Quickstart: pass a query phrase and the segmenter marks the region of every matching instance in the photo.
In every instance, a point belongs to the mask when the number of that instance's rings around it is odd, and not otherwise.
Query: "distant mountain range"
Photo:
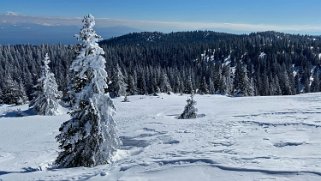
[[[76,39],[73,36],[79,31],[81,27],[73,25],[67,26],[69,25],[54,26],[43,24],[34,24],[26,23],[18,24],[0,23],[0,44],[44,44],[42,43],[49,44],[55,44],[59,43],[66,44],[72,44],[76,43]],[[128,33],[141,31],[141,30],[129,27],[123,26],[115,26],[111,27],[97,27],[96,29],[97,33],[103,37],[103,39],[108,39],[112,37],[120,36]]]

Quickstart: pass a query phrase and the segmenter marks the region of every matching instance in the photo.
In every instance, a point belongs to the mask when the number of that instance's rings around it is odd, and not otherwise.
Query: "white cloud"
[[[38,25],[47,26],[54,26],[54,25],[44,22],[42,23],[37,23]],[[59,26],[59,24],[55,25],[58,26]]]
[[[186,22],[164,21],[156,21],[134,20],[127,20],[104,18],[96,18],[97,23],[95,24],[99,27],[127,26],[133,28],[148,31],[162,31],[166,32],[173,31],[196,30],[211,30],[233,32],[238,32],[242,33],[246,32],[267,31],[274,30],[272,31],[277,31],[295,33],[314,33],[321,32],[321,25],[288,25],[266,24],[233,23],[215,22]],[[37,24],[47,26],[81,26],[81,18],[79,17],[72,18],[56,17],[45,17],[27,16],[21,15],[15,12],[8,12],[5,14],[0,15],[0,22],[4,22],[13,24],[26,23]]]
[[[138,25],[153,30],[161,29],[162,30],[170,30],[168,31],[175,30],[214,30],[224,31],[243,32],[247,32],[268,31],[278,31],[282,32],[301,33],[310,33],[321,32],[321,25],[289,25],[257,24],[235,23],[208,22],[176,22],[154,21],[136,21],[129,24]]]
[[[19,14],[19,13],[11,11],[7,11],[6,14],[8,16],[18,16]]]

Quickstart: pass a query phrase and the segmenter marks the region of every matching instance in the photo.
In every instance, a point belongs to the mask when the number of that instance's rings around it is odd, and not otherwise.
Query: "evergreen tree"
[[[223,93],[221,92],[222,88],[222,77],[221,79],[222,71],[220,65],[221,64],[216,63],[214,66],[214,70],[213,81],[216,92],[217,93]]]
[[[130,102],[127,95],[125,95],[124,100],[121,102]]]
[[[170,93],[172,90],[171,86],[169,82],[167,74],[164,72],[161,74],[160,84],[159,87],[160,87],[160,91],[163,92]]]
[[[316,71],[315,72],[313,75],[313,80],[311,86],[311,92],[318,92],[320,89],[320,85],[321,87],[319,73],[320,72]]]
[[[209,93],[211,94],[215,94],[215,88],[214,83],[211,78],[209,81]]]
[[[148,93],[147,88],[146,80],[144,74],[142,73],[140,73],[137,78],[137,84],[138,94],[144,95]]]
[[[249,78],[247,74],[246,67],[240,62],[239,61],[236,67],[235,73],[234,86],[234,95],[237,96],[247,96],[251,95],[252,90],[251,90],[250,86],[250,82]]]
[[[288,73],[285,69],[284,67],[283,70],[281,70],[279,77],[280,82],[280,86],[282,93],[282,95],[290,95],[294,94],[292,92],[290,79]],[[301,85],[298,86],[301,87]]]
[[[281,95],[282,93],[279,83],[279,77],[278,79],[277,75],[275,75],[273,81],[272,90],[271,94],[272,92],[272,95]]]
[[[137,94],[137,87],[135,83],[134,79],[132,75],[129,75],[128,78],[128,84],[127,91],[130,95],[134,95]]]
[[[127,88],[127,84],[125,83],[125,79],[118,64],[117,64],[115,68],[113,68],[113,72],[112,81],[110,85],[109,84],[110,96],[112,97],[116,97],[125,96],[126,94]]]
[[[114,121],[112,115],[114,111],[114,106],[112,101],[106,92],[108,87],[106,83],[107,73],[105,70],[105,60],[103,56],[104,52],[97,43],[101,37],[97,35],[93,28],[95,24],[93,15],[84,16],[83,23],[83,27],[77,37],[81,42],[81,48],[77,57],[72,63],[71,67],[72,75],[72,88],[75,99],[71,114],[71,119],[60,126],[60,134],[56,137],[62,150],[59,154],[55,162],[58,167],[72,167],[83,166],[90,167],[102,164],[110,163],[111,157],[120,144],[120,141],[116,133]]]
[[[29,107],[33,107],[32,108],[37,114],[44,115],[56,115],[57,113],[58,108],[59,104],[57,98],[61,97],[60,96],[58,90],[58,86],[55,79],[54,75],[50,70],[49,66],[50,60],[47,52],[43,61],[43,65],[41,68],[41,76],[38,80],[38,84],[35,86],[36,90],[34,94],[34,99],[30,102]]]
[[[208,94],[209,92],[208,86],[206,80],[205,76],[204,76],[201,83],[199,90],[200,94]]]
[[[183,92],[188,93],[192,93],[193,91],[193,86],[192,79],[191,75],[189,75],[186,81],[186,86],[183,87],[185,87],[185,91]]]
[[[2,90],[0,88],[0,104],[3,104],[2,95]]]
[[[196,102],[194,99],[194,95],[193,92],[188,100],[187,98],[187,104],[184,109],[183,113],[177,118],[179,119],[195,119],[197,116],[197,108],[195,108]]]
[[[10,76],[12,75],[8,75],[5,81],[6,86],[2,92],[1,98],[3,103],[6,104],[13,104],[20,105],[26,103],[28,100],[24,87],[21,83],[19,83]]]
[[[301,93],[302,86],[300,82],[300,78],[298,74],[297,75],[296,74],[294,78],[295,82],[294,86],[295,84],[295,93],[297,94]],[[282,80],[279,81],[282,82]]]
[[[225,70],[223,76],[224,74],[223,85],[224,83],[226,85],[225,92],[227,95],[232,95],[233,93],[233,81],[234,77],[233,77],[234,75],[231,68],[229,66],[225,66],[224,69]]]
[[[179,76],[175,76],[175,78],[173,79],[175,79],[174,83],[173,90],[175,93],[179,93],[182,92],[181,88],[181,84],[182,84],[181,80]],[[178,75],[178,73],[175,74]]]

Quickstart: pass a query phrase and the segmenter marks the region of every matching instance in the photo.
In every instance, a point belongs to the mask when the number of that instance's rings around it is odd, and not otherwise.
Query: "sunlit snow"
[[[183,111],[188,95],[168,95],[162,94],[158,97],[152,96],[129,96],[130,102],[121,102],[124,98],[118,98],[114,100],[117,110],[116,120],[123,145],[114,157],[112,164],[88,168],[52,169],[51,164],[57,155],[58,144],[55,140],[60,124],[70,118],[67,114],[56,116],[39,116],[27,111],[27,104],[19,107],[4,105],[0,107],[1,116],[0,121],[0,180],[119,180],[123,181],[140,180],[213,180],[272,180],[321,180],[321,93],[290,96],[252,97],[231,98],[217,95],[196,95],[198,114],[202,115],[195,119],[177,119],[178,115]],[[25,116],[17,117],[17,108],[21,109]]]

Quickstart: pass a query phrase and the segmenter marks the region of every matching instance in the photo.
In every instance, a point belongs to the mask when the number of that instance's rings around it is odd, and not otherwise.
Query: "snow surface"
[[[168,95],[162,94],[158,97],[150,96],[129,96],[130,102],[121,102],[124,98],[118,98],[114,100],[117,110],[116,120],[123,145],[113,158],[113,163],[109,165],[103,165],[91,168],[85,168],[53,169],[50,165],[57,156],[58,152],[58,144],[55,140],[60,124],[69,119],[69,115],[47,116],[32,115],[27,109],[27,105],[19,106],[9,106],[5,105],[0,107],[0,171],[0,180],[99,180],[140,181],[151,180],[155,181],[172,180],[233,180],[241,181],[254,180],[321,180],[321,93],[292,96],[258,97],[247,97],[233,98],[215,95],[195,95],[199,115],[197,119],[191,119],[185,120],[176,118],[183,110],[188,95]],[[18,107],[22,110],[24,117],[16,117]]]

